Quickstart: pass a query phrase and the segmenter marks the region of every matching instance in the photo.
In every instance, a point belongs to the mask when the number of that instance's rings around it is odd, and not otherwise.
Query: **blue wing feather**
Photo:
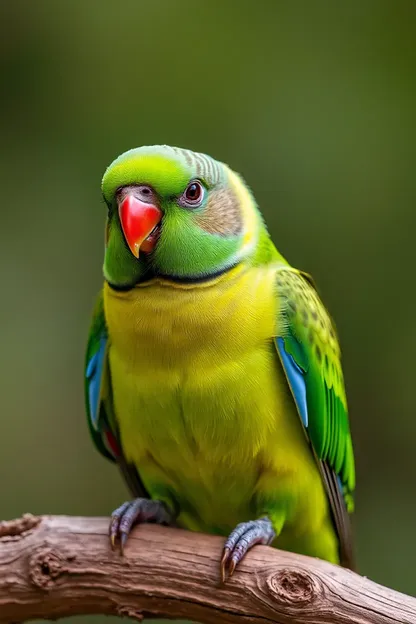
[[[308,413],[306,391],[306,385],[304,373],[300,367],[295,361],[292,355],[288,354],[285,349],[284,339],[281,337],[276,337],[276,342],[277,348],[281,358],[296,405],[304,426],[307,428],[309,420]]]
[[[98,431],[98,423],[100,411],[102,378],[103,378],[103,368],[106,356],[107,340],[107,336],[102,336],[99,341],[99,345],[98,349],[91,358],[87,364],[86,371],[86,375],[88,382],[89,415],[92,427],[96,431]]]

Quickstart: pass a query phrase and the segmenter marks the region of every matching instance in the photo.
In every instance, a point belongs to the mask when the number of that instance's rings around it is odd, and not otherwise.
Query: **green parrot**
[[[118,539],[122,553],[134,523],[154,522],[225,536],[224,549],[218,565],[224,581],[254,544],[271,544],[279,548],[316,557],[353,568],[353,552],[350,526],[355,480],[354,460],[339,347],[334,327],[309,275],[292,267],[275,248],[253,196],[241,177],[226,165],[206,155],[171,146],[145,146],[125,152],[107,168],[102,181],[103,196],[108,209],[105,238],[104,281],[94,312],[86,354],[85,389],[88,421],[93,440],[102,454],[119,465],[134,498],[113,511],[109,529],[112,546]]]

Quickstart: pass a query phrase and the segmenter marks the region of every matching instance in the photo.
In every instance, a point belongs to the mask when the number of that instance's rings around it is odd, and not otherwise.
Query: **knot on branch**
[[[288,569],[284,568],[271,576],[267,579],[267,586],[273,597],[283,604],[289,604],[298,606],[309,605],[315,601],[321,592],[321,588],[308,572],[301,570]]]
[[[42,519],[29,513],[27,513],[20,518],[8,521],[4,521],[0,522],[0,539],[5,539],[6,542],[9,539],[16,539],[26,535],[40,524],[41,520]]]
[[[32,583],[39,588],[46,590],[51,589],[59,576],[68,570],[66,562],[60,555],[49,548],[45,548],[35,553],[30,560],[29,565],[29,572]]]

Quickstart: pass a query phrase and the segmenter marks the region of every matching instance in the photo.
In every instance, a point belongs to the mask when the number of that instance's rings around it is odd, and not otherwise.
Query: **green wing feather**
[[[278,270],[277,287],[280,306],[279,330],[280,334],[277,338],[277,348],[306,432],[311,444],[325,483],[340,541],[341,562],[348,567],[353,567],[352,543],[348,513],[353,511],[353,493],[355,486],[355,473],[353,449],[350,431],[339,344],[333,324],[321,301],[309,276],[289,267]]]
[[[107,357],[108,339],[104,313],[102,292],[100,292],[95,304],[86,351],[85,372],[85,401],[88,425],[93,440],[98,450],[106,457],[115,460],[115,451],[109,445],[106,433],[110,431],[114,436],[114,429],[109,408],[110,388]]]

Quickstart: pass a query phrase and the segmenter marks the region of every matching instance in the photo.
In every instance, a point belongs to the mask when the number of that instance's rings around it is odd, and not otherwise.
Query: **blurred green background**
[[[267,1],[137,0],[1,1],[1,169],[2,198],[0,236],[1,307],[1,353],[0,518],[11,518],[23,512],[106,515],[128,495],[118,471],[94,450],[88,434],[83,405],[83,358],[91,311],[101,280],[105,210],[100,198],[100,180],[106,166],[122,151],[141,144],[168,143],[207,152],[241,172],[254,190],[278,247],[293,264],[312,273],[335,320],[341,337],[358,471],[355,525],[360,573],[406,593],[416,594],[416,527],[415,266],[415,99],[416,4],[411,1],[293,2]],[[83,624],[104,618],[83,618]]]

